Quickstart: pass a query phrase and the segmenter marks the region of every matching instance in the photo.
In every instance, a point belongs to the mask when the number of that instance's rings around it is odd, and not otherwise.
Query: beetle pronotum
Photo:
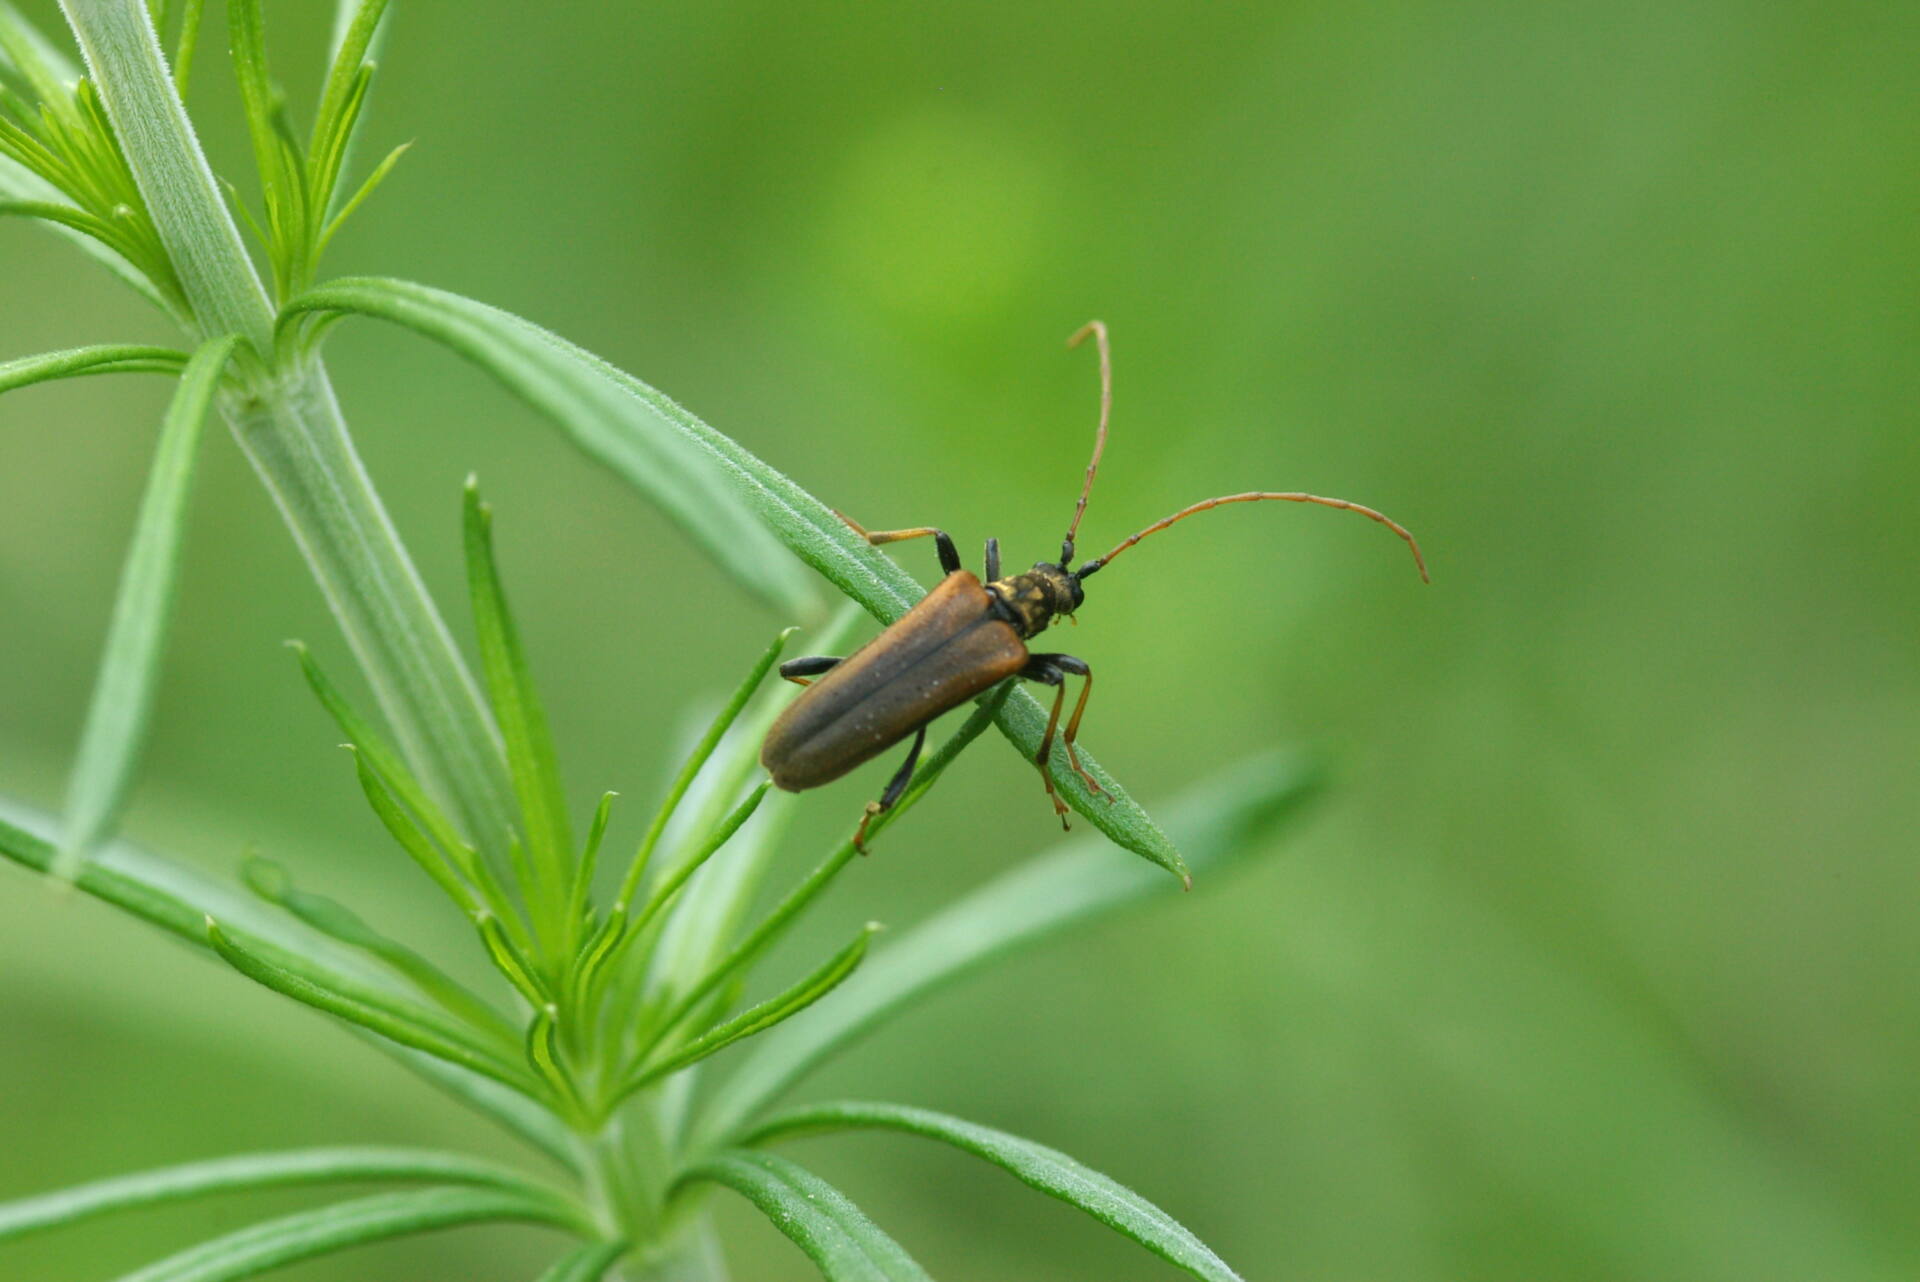
[[[1070,674],[1084,679],[1062,739],[1069,765],[1096,795],[1104,792],[1078,761],[1075,744],[1091,687],[1092,673],[1085,661],[1065,653],[1029,651],[1026,643],[1063,615],[1071,617],[1083,600],[1082,582],[1139,542],[1194,514],[1233,502],[1282,501],[1320,505],[1358,513],[1393,530],[1409,545],[1423,581],[1429,577],[1418,544],[1407,530],[1378,511],[1352,502],[1299,492],[1251,492],[1214,497],[1192,504],[1126,538],[1107,553],[1074,570],[1075,540],[1105,446],[1112,403],[1111,358],[1106,326],[1096,319],[1067,340],[1075,348],[1090,334],[1097,340],[1102,398],[1096,442],[1058,562],[1038,562],[1027,572],[1002,577],[997,539],[985,541],[985,581],[964,569],[951,537],[936,526],[871,532],[847,522],[873,546],[932,536],[945,578],[912,609],[849,658],[815,656],[792,659],[780,665],[781,676],[808,687],[775,721],[764,742],[760,759],[779,788],[798,792],[831,782],[912,734],[912,749],[877,801],[868,804],[854,840],[861,849],[869,822],[896,803],[911,779],[931,720],[1009,678],[1019,677],[1055,687],[1056,693],[1036,762],[1056,814],[1066,828],[1068,809],[1055,787],[1049,763]]]

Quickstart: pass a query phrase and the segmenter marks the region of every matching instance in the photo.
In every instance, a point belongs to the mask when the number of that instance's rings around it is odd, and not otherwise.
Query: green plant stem
[[[431,792],[455,811],[471,839],[485,850],[501,847],[512,811],[501,743],[474,685],[359,461],[324,370],[317,361],[275,371],[274,314],[165,68],[156,34],[142,0],[64,0],[62,5],[193,312],[192,322],[203,336],[229,332],[245,335],[264,367],[251,371],[249,394],[230,396],[221,406],[230,427],[278,504],[389,718],[405,756]]]
[[[500,739],[480,696],[358,457],[323,366],[316,361],[265,397],[230,401],[225,408],[234,434],[281,510],[395,733],[402,753],[434,798],[453,810],[470,840],[497,853],[512,822],[511,792]]]
[[[226,333],[243,334],[263,361],[274,352],[274,310],[250,261],[170,75],[150,15],[141,0],[62,0],[61,6],[83,52],[88,69],[191,308],[202,340]]]

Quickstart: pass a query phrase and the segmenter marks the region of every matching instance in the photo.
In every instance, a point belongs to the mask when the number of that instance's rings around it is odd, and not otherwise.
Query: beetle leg
[[[1061,688],[1056,698],[1054,710],[1043,744],[1043,755],[1050,750],[1053,731],[1064,696],[1064,674],[1080,675],[1084,680],[1075,708],[1068,722],[1063,739],[1070,766],[1094,794],[1105,796],[1110,804],[1113,798],[1079,763],[1075,747],[1078,731],[1090,693],[1092,681],[1090,665],[1077,657],[1062,653],[1044,653],[1031,656],[1029,666],[1044,666],[1054,672]]]
[[[842,658],[827,656],[808,656],[785,661],[779,665],[779,674],[782,678],[802,686],[810,684],[807,678],[823,674],[842,662]]]
[[[854,838],[855,849],[862,855],[866,855],[865,838],[869,825],[877,816],[891,809],[905,791],[912,777],[926,737],[926,726],[922,725],[916,733],[913,744],[902,766],[892,778],[878,801],[868,803]]]
[[[986,541],[984,563],[985,581],[990,583],[999,580],[1001,576],[1001,562],[999,545],[997,538],[989,537]]]
[[[868,531],[843,513],[835,512],[843,521],[871,545],[875,546],[929,536],[935,539],[940,565],[944,574],[952,574],[962,568],[961,558],[950,536],[938,527],[918,527],[889,531]]]
[[[1064,830],[1069,830],[1068,808],[1056,790],[1050,768],[1050,754],[1065,693],[1064,674],[1052,661],[1052,655],[1033,655],[1020,673],[1022,677],[1056,687],[1056,695],[1039,751],[1034,760],[1041,774],[1047,795]]]

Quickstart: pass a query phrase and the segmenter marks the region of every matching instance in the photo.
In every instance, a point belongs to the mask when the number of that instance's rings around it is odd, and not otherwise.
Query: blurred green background
[[[916,1012],[807,1088],[930,1105],[1050,1142],[1159,1200],[1251,1279],[1890,1279],[1920,1276],[1920,786],[1920,357],[1920,8],[1907,3],[1531,4],[519,5],[397,5],[365,154],[418,142],[328,266],[418,278],[519,311],[635,370],[869,526],[942,523],[969,552],[996,533],[1016,563],[1053,553],[1084,464],[1096,408],[1093,360],[1060,344],[1090,314],[1114,329],[1115,434],[1087,520],[1089,552],[1196,497],[1251,487],[1307,488],[1379,505],[1423,537],[1436,582],[1423,590],[1392,537],[1349,517],[1289,507],[1228,509],[1143,548],[1095,583],[1070,647],[1101,674],[1085,740],[1150,808],[1257,747],[1301,741],[1336,761],[1331,795],[1271,858],[1031,955]],[[457,484],[478,470],[498,511],[503,556],[574,786],[649,797],[696,697],[726,688],[781,623],[722,582],[678,532],[474,372],[395,329],[345,326],[329,351],[361,448],[424,572],[458,617]],[[0,1197],[227,1151],[347,1139],[502,1146],[354,1039],[102,908],[5,870],[0,889]],[[209,436],[176,631],[131,834],[219,869],[253,843],[392,926],[463,947],[437,901],[378,834],[279,640],[301,635],[339,670],[347,656],[269,502],[225,436]],[[0,399],[0,791],[57,805],[165,386],[123,378],[31,390]],[[906,1139],[858,1138],[797,1149],[945,1280],[1160,1280],[1170,1267],[978,1162]],[[903,924],[1057,838],[1030,766],[989,743],[836,891],[821,938],[867,916]],[[118,283],[28,224],[0,224],[0,358],[87,342],[172,338]],[[134,1218],[0,1249],[0,1276],[99,1278],[258,1213],[261,1200]],[[527,1278],[549,1254],[536,1231],[455,1233],[287,1271],[291,1279]],[[219,165],[252,189],[216,16],[192,103]],[[268,4],[272,49],[298,103],[317,77],[330,5]],[[740,1203],[719,1201],[742,1281],[811,1277],[802,1256]],[[796,863],[843,830],[886,771],[879,764],[801,804]],[[932,550],[912,544],[899,559],[930,582]]]

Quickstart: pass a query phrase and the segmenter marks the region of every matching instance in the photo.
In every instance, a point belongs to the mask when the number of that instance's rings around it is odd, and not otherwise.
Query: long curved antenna
[[[1096,572],[1121,553],[1147,537],[1160,531],[1193,514],[1230,503],[1271,500],[1314,504],[1357,513],[1389,528],[1408,544],[1423,582],[1430,582],[1420,547],[1412,534],[1396,522],[1376,510],[1342,499],[1325,497],[1299,492],[1249,492],[1204,500],[1185,508],[1129,537],[1104,556],[1087,563],[1076,575],[1082,579]]]
[[[1077,502],[1069,529],[1063,541],[1061,561],[1062,568],[1068,567],[1074,556],[1077,530],[1086,508],[1097,470],[1106,442],[1112,404],[1112,371],[1108,332],[1104,322],[1096,319],[1090,321],[1071,336],[1067,344],[1070,349],[1078,347],[1090,333],[1095,337],[1099,356],[1101,383],[1101,402],[1098,431],[1092,458],[1086,469],[1083,490]]]

